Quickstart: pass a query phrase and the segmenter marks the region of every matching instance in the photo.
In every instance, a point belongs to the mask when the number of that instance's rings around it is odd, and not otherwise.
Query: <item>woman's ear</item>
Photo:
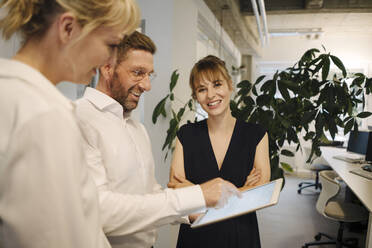
[[[81,33],[81,27],[76,18],[73,14],[69,12],[65,12],[57,17],[58,33],[60,41],[64,44],[65,44],[74,39],[78,37]]]

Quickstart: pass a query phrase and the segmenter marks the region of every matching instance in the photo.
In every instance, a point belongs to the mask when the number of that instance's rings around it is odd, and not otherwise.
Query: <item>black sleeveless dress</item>
[[[256,147],[265,134],[265,130],[256,124],[247,123],[237,120],[233,132],[226,154],[220,169],[218,167],[210,140],[206,119],[200,122],[187,124],[181,127],[177,135],[183,147],[185,175],[188,180],[195,184],[200,184],[217,177],[220,177],[231,182],[237,187],[242,187],[252,169],[255,155]],[[260,240],[256,212],[248,214],[194,229],[191,229],[189,225],[181,224],[177,244],[178,248],[248,248],[260,248]]]

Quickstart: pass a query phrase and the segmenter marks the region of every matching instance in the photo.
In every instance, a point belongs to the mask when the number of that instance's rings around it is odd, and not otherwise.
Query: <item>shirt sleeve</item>
[[[99,134],[88,123],[82,123],[86,142],[85,149],[87,158],[88,166],[98,188],[101,213],[104,233],[109,236],[115,236],[128,235],[140,231],[147,231],[163,225],[172,223],[177,220],[180,220],[180,217],[205,208],[205,203],[202,191],[199,185],[178,189],[166,189],[162,190],[157,193],[145,194],[125,194],[114,192],[108,187],[108,180],[99,147]]]
[[[82,151],[78,149],[81,144],[74,141],[79,140],[59,112],[55,110],[39,114],[15,129],[12,134],[7,149],[1,158],[0,179],[0,247],[11,247],[47,248],[84,247],[89,248],[98,246],[96,234],[93,229],[99,227],[98,222],[96,226],[89,226],[86,220],[82,190],[79,183],[81,178],[77,156],[82,156]]]

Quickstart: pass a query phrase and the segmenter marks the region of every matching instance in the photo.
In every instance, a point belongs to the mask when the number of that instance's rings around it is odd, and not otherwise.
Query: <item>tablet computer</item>
[[[208,209],[206,212],[199,216],[191,226],[193,228],[202,226],[231,218],[242,215],[264,208],[275,205],[278,201],[280,193],[282,187],[283,179],[281,178],[270,182],[266,184],[261,185],[242,192],[242,199],[234,196],[229,199],[227,204],[223,207],[218,209],[212,208]]]

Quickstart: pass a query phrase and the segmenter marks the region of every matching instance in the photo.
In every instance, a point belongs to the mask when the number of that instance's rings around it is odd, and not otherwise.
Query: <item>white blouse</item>
[[[61,248],[80,247],[78,248],[110,247],[101,229],[96,188],[87,171],[81,143],[81,134],[73,114],[75,106],[59,92],[54,85],[39,72],[27,65],[13,60],[0,59],[0,209],[0,247]]]
[[[103,93],[92,88],[87,88],[83,98],[77,101],[77,115],[87,143],[86,150],[88,165],[98,188],[104,232],[107,234],[112,247],[119,248],[135,248],[150,247],[155,243],[156,233],[155,229],[159,226],[177,221],[184,222],[181,216],[190,214],[205,207],[205,201],[199,185],[175,190],[171,189],[162,189],[155,179],[154,168],[154,162],[150,140],[144,126],[131,118],[128,114],[124,114],[122,106],[115,100]]]

